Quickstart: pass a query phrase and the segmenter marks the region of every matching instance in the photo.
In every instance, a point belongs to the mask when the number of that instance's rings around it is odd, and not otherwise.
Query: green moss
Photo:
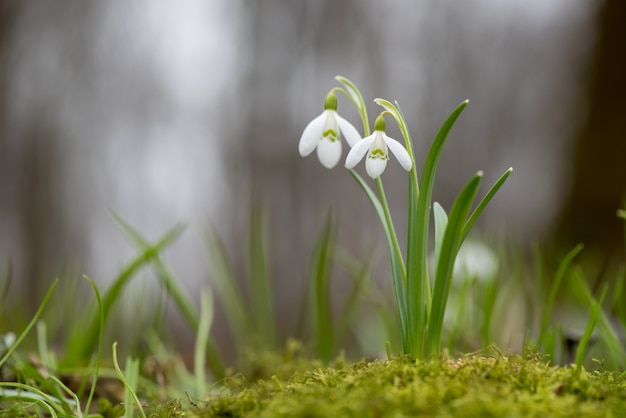
[[[506,356],[499,353],[415,362],[403,356],[389,361],[363,361],[337,368],[320,368],[304,372],[296,372],[289,380],[265,379],[251,382],[240,376],[227,379],[216,393],[207,400],[206,407],[197,412],[203,417],[330,417],[352,416],[371,417],[436,416],[443,417],[521,417],[568,416],[591,417],[620,416],[626,409],[626,377],[614,372],[589,372],[571,367],[553,367],[537,356]]]

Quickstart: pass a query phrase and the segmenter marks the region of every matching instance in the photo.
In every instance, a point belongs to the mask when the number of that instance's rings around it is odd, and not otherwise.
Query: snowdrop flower
[[[337,106],[337,99],[332,90],[327,96],[325,100],[323,113],[314,119],[307,125],[302,134],[299,144],[299,149],[300,155],[304,157],[310,155],[316,148],[319,160],[325,167],[330,169],[337,165],[341,157],[342,146],[341,143],[341,133],[345,136],[347,143],[352,146],[362,139],[356,128],[336,112]]]
[[[374,133],[368,137],[364,138],[352,147],[346,158],[345,167],[351,170],[367,153],[366,170],[369,176],[374,179],[380,176],[385,170],[389,156],[389,149],[397,159],[400,164],[406,171],[410,171],[412,167],[412,160],[405,148],[396,140],[386,135],[385,131],[385,123],[384,116],[380,115],[376,120]]]

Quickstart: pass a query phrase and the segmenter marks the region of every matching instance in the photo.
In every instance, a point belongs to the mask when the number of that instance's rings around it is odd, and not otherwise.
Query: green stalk
[[[398,251],[394,249],[397,244],[397,239],[394,240],[394,232],[391,225],[387,224],[387,218],[382,204],[376,195],[360,175],[353,170],[348,170],[364,191],[369,199],[378,215],[386,237],[390,259],[394,289],[398,312],[400,319],[403,349],[404,354],[411,353],[411,349],[409,336],[407,304],[405,287],[406,277],[404,262]]]

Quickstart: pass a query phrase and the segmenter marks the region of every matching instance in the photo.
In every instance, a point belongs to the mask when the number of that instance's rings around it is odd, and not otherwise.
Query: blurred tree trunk
[[[589,69],[586,102],[588,107],[586,117],[577,136],[573,156],[570,192],[563,207],[554,233],[555,243],[564,250],[578,242],[582,242],[587,246],[582,256],[591,262],[603,264],[617,255],[623,260],[624,236],[624,221],[616,217],[616,210],[624,205],[626,186],[626,2],[619,0],[605,0],[599,8],[596,44]]]

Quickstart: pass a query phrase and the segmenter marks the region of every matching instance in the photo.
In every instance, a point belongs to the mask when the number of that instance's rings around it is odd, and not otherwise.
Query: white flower
[[[356,128],[346,120],[337,114],[336,109],[336,96],[331,92],[327,97],[325,103],[325,110],[317,117],[311,121],[303,131],[299,144],[299,151],[301,156],[307,156],[317,149],[317,154],[320,161],[327,168],[332,168],[340,161],[342,148],[341,141],[341,133],[345,136],[347,143],[352,146],[362,139]]]
[[[380,176],[385,170],[389,156],[389,149],[396,158],[400,164],[406,171],[410,171],[412,167],[412,160],[405,148],[396,140],[387,136],[384,130],[384,119],[380,117],[376,120],[375,129],[373,134],[361,140],[353,146],[346,158],[345,167],[349,169],[353,168],[367,153],[366,170],[369,176],[374,179]]]

